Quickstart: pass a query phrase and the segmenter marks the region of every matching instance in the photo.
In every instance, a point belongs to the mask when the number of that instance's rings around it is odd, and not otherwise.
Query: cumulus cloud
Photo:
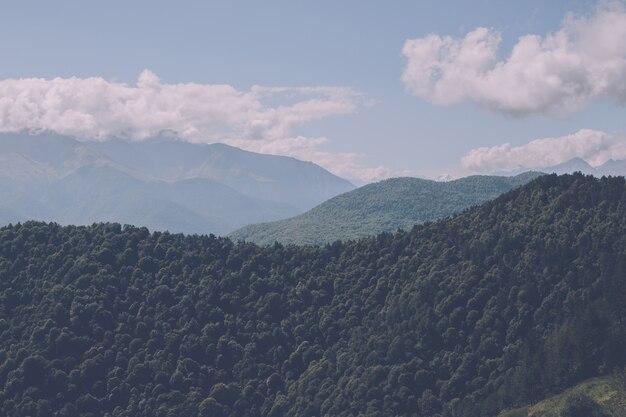
[[[425,37],[407,40],[402,51],[407,61],[401,78],[409,92],[434,104],[443,106],[466,102],[472,102],[491,111],[514,115],[526,115],[536,113],[550,115],[562,115],[582,109],[592,99],[609,98],[623,105],[626,101],[626,11],[622,1],[600,2],[591,15],[567,14],[558,31],[541,36],[531,34],[520,37],[507,58],[501,60],[497,55],[502,35],[493,29],[480,27],[461,38],[431,34]]]
[[[32,132],[51,131],[87,140],[105,140],[111,137],[120,137],[132,140],[144,140],[165,131],[174,132],[181,139],[196,143],[222,142],[253,151],[293,156],[319,163],[334,172],[351,178],[372,179],[367,167],[361,165],[357,154],[334,154],[323,150],[328,139],[297,136],[296,129],[307,123],[334,115],[350,113],[368,103],[360,92],[341,87],[269,87],[255,86],[244,92],[231,86],[191,83],[168,84],[162,82],[152,71],[146,70],[139,75],[136,85],[112,82],[99,77],[42,79],[38,78],[0,80],[0,132],[16,132],[26,130]]]
[[[283,137],[302,124],[336,114],[353,112],[359,104],[360,94],[348,88],[323,87],[307,88],[267,88],[256,86],[247,91],[240,91],[229,85],[214,85],[190,83],[182,84],[163,84],[153,72],[146,70],[141,73],[135,86],[110,82],[98,77],[87,78],[23,79],[0,80],[0,131],[47,130],[89,139],[105,139],[115,135],[138,140],[154,136],[165,130],[174,131],[182,138],[194,142],[202,142],[223,139],[270,140]],[[263,101],[280,95],[289,95],[297,100],[290,105],[266,105]]]
[[[626,133],[609,133],[593,130],[584,129],[570,135],[560,137],[536,139],[522,146],[513,146],[508,143],[491,147],[483,147],[472,150],[461,159],[462,166],[472,171],[488,173],[502,171],[512,171],[522,169],[539,169],[553,166],[575,158],[583,159],[593,166],[599,166],[611,159],[617,160],[626,159]]]

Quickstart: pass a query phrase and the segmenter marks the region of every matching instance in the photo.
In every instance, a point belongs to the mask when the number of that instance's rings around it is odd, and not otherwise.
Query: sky
[[[30,0],[3,3],[0,24],[0,132],[28,131],[53,131],[87,140],[105,140],[113,136],[144,141],[165,131],[184,140],[199,143],[225,142],[251,151],[287,155],[315,162],[358,184],[401,175],[434,178],[547,167],[578,156],[597,166],[609,159],[626,159],[625,109],[626,99],[626,7],[623,1],[556,0],[552,1],[335,1],[160,1],[56,2]]]

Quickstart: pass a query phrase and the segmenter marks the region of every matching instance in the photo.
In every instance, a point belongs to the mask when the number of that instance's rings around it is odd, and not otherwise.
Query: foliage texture
[[[230,234],[232,240],[243,240],[260,244],[271,244],[278,242],[285,244],[325,244],[338,240],[355,239],[385,232],[394,232],[399,229],[410,230],[414,225],[451,216],[471,207],[483,203],[524,184],[542,174],[534,172],[527,172],[514,177],[494,176],[472,176],[448,182],[440,182],[415,178],[394,178],[371,184],[337,196],[302,214],[288,219],[246,226]]]
[[[78,227],[30,222],[0,229],[0,416],[234,416],[495,416],[501,409],[527,404],[591,376],[609,373],[626,361],[626,185],[623,177],[597,179],[579,175],[543,176],[484,205],[447,220],[418,226],[409,231],[317,247],[236,245],[227,238],[150,233],[147,229],[109,224]],[[572,404],[573,412],[586,404]]]

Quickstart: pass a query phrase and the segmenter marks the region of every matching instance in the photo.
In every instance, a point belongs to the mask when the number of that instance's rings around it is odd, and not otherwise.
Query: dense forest
[[[275,245],[263,247],[210,236],[151,233],[145,228],[107,224],[79,227],[31,222],[0,228],[0,416],[127,416],[302,416],[496,416],[500,411],[540,400],[589,377],[614,373],[626,366],[626,184],[623,177],[596,178],[577,175],[543,176],[494,200],[452,218],[400,232],[317,247]]]
[[[527,172],[513,177],[476,175],[446,182],[441,182],[416,178],[393,178],[366,185],[355,190],[341,194],[300,215],[287,219],[264,223],[248,225],[230,234],[231,240],[242,240],[259,244],[272,244],[276,242],[284,244],[315,245],[331,243],[337,240],[355,239],[374,235],[384,232],[394,232],[399,229],[410,230],[414,225],[451,216],[471,207],[495,198],[503,193],[520,186],[543,174],[536,172]]]

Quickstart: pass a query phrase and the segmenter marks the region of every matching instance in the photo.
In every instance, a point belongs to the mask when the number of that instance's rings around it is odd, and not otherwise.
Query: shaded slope
[[[5,416],[57,414],[63,416],[170,416],[381,416],[495,416],[503,409],[537,402],[576,383],[626,365],[626,302],[626,184],[623,178],[597,179],[579,176],[545,176],[459,216],[398,233],[320,247],[236,245],[226,238],[149,233],[146,229],[111,225],[72,227],[35,223],[0,229],[0,414]]]
[[[367,185],[329,200],[301,215],[280,221],[246,226],[232,233],[230,237],[236,240],[244,240],[261,244],[271,244],[276,241],[287,244],[321,244],[338,240],[352,239],[400,229],[409,230],[416,224],[443,218],[458,213],[467,208],[494,198],[542,174],[529,172],[513,177],[481,176],[472,176],[449,182],[439,182],[414,178],[394,178]]]

